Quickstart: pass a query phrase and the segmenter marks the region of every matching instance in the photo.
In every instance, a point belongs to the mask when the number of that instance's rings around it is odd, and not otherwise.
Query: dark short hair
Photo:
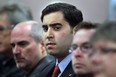
[[[31,20],[33,19],[30,9],[30,8],[22,4],[15,3],[13,4],[7,4],[0,7],[0,15],[5,13],[6,15],[7,13],[8,19],[11,25],[15,25],[19,23],[20,22],[24,21]]]
[[[93,35],[91,38],[91,42],[94,42],[100,39],[106,39],[116,42],[116,22],[114,21],[110,21],[106,22],[100,25],[100,26],[97,30]]]
[[[99,26],[98,25],[97,23],[93,23],[84,21],[85,22],[80,22],[79,24],[75,26],[73,30],[73,34],[75,34],[78,30],[83,29],[95,29]]]
[[[79,10],[74,6],[70,4],[64,3],[55,3],[53,4],[48,5],[42,12],[41,19],[42,23],[43,21],[43,17],[48,14],[51,13],[59,11],[63,13],[65,19],[69,24],[72,28],[78,24],[79,22],[83,21],[83,16],[81,11]]]

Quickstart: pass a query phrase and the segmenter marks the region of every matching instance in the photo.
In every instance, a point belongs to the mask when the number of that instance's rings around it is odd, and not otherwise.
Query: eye
[[[85,42],[87,43],[83,43],[81,46],[81,50],[86,53],[90,53],[93,49],[93,47],[91,43]]]
[[[116,52],[116,49],[114,48],[101,48],[101,53],[104,54]]]
[[[59,31],[60,30],[62,26],[57,24],[58,25],[56,25],[53,27],[55,31]]]
[[[9,44],[12,46],[13,49],[15,46],[15,44],[13,43]]]
[[[87,50],[92,49],[92,44],[87,42],[82,44],[82,48],[87,49]]]
[[[62,28],[62,24],[60,23],[53,23],[55,24],[51,24],[51,27],[55,30],[53,31],[58,31]]]
[[[48,26],[46,25],[41,26],[43,27],[44,32],[47,32],[48,30]]]
[[[29,45],[29,42],[27,41],[22,41],[17,44],[21,47],[25,47]]]
[[[0,26],[0,32],[4,31],[6,29],[4,27]]]
[[[86,49],[91,49],[92,47],[92,45],[88,44],[83,45],[83,48]]]

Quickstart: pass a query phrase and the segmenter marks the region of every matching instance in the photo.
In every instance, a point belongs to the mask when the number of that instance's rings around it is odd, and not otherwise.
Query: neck
[[[31,74],[36,67],[37,66],[32,67],[28,66],[24,68],[24,69],[26,76],[27,77]]]
[[[77,77],[93,77],[95,76],[91,73],[86,73],[88,74],[77,74]]]
[[[62,56],[56,56],[58,60],[58,64],[59,63],[70,54],[68,53]]]
[[[38,60],[36,63],[27,65],[25,68],[23,68],[25,72],[27,75],[27,77],[30,75],[31,75],[32,71],[33,73],[34,71],[38,65],[38,64],[40,60],[36,59]]]

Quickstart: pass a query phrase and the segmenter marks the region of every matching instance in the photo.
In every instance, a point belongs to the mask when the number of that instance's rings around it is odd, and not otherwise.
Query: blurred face
[[[72,29],[71,29],[69,24],[64,18],[62,13],[60,12],[54,12],[49,14],[48,14],[44,16],[43,20],[43,24],[44,36],[45,36],[44,41],[45,46],[47,50],[50,54],[55,56],[59,58],[63,58],[69,53],[68,50],[71,44],[73,35],[72,33]]]
[[[95,48],[95,52],[91,54],[91,57],[90,57],[93,64],[93,69],[96,76],[97,77],[101,75],[103,76],[101,77],[115,77],[116,75],[116,42],[111,41],[106,39],[97,39],[99,40],[93,43],[93,44]]]
[[[91,69],[92,65],[89,59],[88,54],[92,49],[92,45],[90,44],[89,39],[91,36],[95,31],[94,29],[88,29],[90,30],[86,29],[81,29],[75,33],[71,47],[72,51],[73,49],[72,58],[72,63],[73,69],[76,74],[88,74],[92,72],[92,67]]]
[[[9,27],[10,25],[8,21],[7,16],[6,14],[0,14],[0,53],[9,53],[7,52],[11,51],[10,40],[10,35],[11,31]]]
[[[28,71],[34,67],[42,57],[42,55],[40,54],[42,54],[40,50],[38,49],[40,48],[38,44],[36,42],[29,34],[30,32],[26,30],[21,30],[21,27],[20,30],[16,30],[18,29],[13,30],[12,34],[11,35],[11,43],[13,50],[14,57],[16,62],[17,66],[24,69],[27,69]]]

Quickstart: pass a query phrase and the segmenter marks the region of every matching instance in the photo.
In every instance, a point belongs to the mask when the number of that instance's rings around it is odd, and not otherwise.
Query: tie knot
[[[60,70],[57,64],[55,67],[55,70],[59,71]]]
[[[59,72],[60,74],[60,69],[59,69],[58,65],[56,65],[53,72],[52,77],[58,77]]]

